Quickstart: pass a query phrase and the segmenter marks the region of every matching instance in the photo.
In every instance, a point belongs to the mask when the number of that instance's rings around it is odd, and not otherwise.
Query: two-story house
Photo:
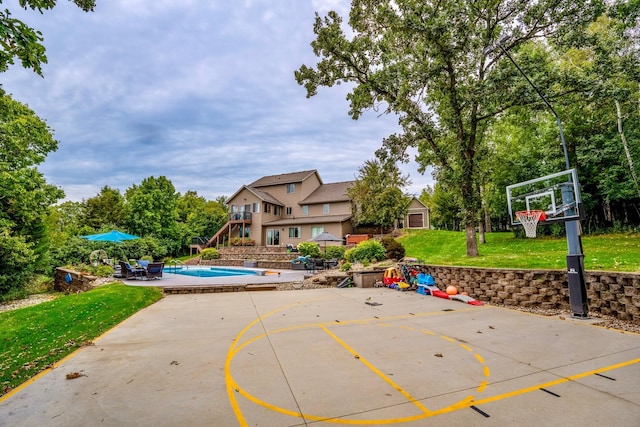
[[[237,237],[254,240],[257,246],[284,246],[288,244],[295,246],[300,242],[307,241],[325,231],[339,237],[352,233],[352,203],[346,193],[347,189],[354,184],[354,181],[341,182],[324,184],[316,169],[276,175],[266,176],[238,189],[226,202],[229,208],[229,216],[227,224],[209,241],[208,246],[214,246],[221,243],[225,240]]]

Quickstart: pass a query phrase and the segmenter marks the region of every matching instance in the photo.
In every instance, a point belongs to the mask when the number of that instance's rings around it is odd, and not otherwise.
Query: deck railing
[[[228,216],[228,221],[251,221],[252,217],[252,213],[250,212],[244,211],[246,212],[241,212],[229,213]]]
[[[201,237],[197,236],[199,237],[192,237],[191,241],[191,245],[195,245],[204,246],[207,244],[210,239],[210,237]]]

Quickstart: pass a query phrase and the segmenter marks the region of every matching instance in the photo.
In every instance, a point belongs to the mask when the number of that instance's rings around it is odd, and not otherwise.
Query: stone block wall
[[[456,286],[460,292],[465,291],[472,297],[485,302],[510,306],[534,307],[545,309],[570,309],[567,272],[563,270],[519,270],[423,265],[416,268],[433,276],[437,285],[443,290],[450,285]],[[619,319],[640,324],[640,274],[611,272],[587,271],[585,274],[589,312],[612,316]]]
[[[94,288],[93,283],[97,278],[96,276],[88,275],[73,270],[62,268],[57,268],[54,277],[54,290],[67,293],[76,293],[88,291]]]
[[[248,246],[231,246],[229,247],[223,247],[219,249],[220,256],[220,260],[247,260],[252,259],[266,261],[290,261],[298,257],[300,253],[287,253],[285,248],[281,247]]]
[[[213,266],[240,267],[244,267],[244,259],[219,259],[215,260],[200,260],[198,264],[200,265]],[[257,268],[262,269],[291,269],[291,261],[281,261],[257,260]]]

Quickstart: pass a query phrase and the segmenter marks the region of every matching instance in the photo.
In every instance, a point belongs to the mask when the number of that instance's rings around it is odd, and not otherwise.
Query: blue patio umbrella
[[[130,240],[138,239],[140,237],[115,230],[112,230],[112,231],[90,235],[80,236],[80,237],[90,241],[102,242],[106,242],[123,243],[123,241]]]
[[[113,230],[106,233],[102,233],[90,235],[80,236],[82,238],[86,239],[90,241],[100,241],[121,243],[124,241],[137,239],[140,237],[115,230]]]

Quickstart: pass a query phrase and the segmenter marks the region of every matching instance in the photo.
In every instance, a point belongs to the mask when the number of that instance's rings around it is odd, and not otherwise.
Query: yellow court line
[[[273,310],[255,319],[242,329],[233,341],[229,349],[225,363],[225,381],[227,385],[227,393],[233,410],[239,423],[243,427],[248,425],[239,407],[236,394],[240,394],[249,400],[280,413],[310,419],[332,422],[323,417],[302,414],[274,406],[258,399],[243,390],[235,381],[231,373],[231,363],[236,354],[244,347],[268,335],[298,329],[320,327],[335,338],[340,340],[326,328],[323,323],[317,324],[300,325],[288,327],[257,335],[240,344],[240,339],[254,326],[265,318],[285,309],[313,301],[327,299],[323,297],[291,304]],[[412,317],[420,317],[443,314],[441,311],[420,313],[409,315],[401,315],[379,318],[344,320],[334,326],[341,326],[351,324],[363,324],[388,320],[397,320]],[[386,377],[371,364],[369,368],[376,372],[424,412],[424,414],[403,419],[420,419],[432,413],[419,402]],[[368,423],[376,424],[390,421],[395,422],[400,422],[400,418],[396,420],[368,420]],[[468,308],[460,311],[478,310],[478,308]],[[383,326],[393,326],[389,324],[376,323]],[[436,335],[428,331],[422,331],[431,334]],[[345,424],[345,419],[340,422]],[[364,420],[355,422],[359,423]]]
[[[232,407],[241,426],[249,426],[240,410],[237,400],[236,395],[241,395],[251,402],[285,415],[311,420],[350,425],[386,425],[419,420],[469,407],[473,405],[479,405],[516,396],[533,391],[581,378],[598,373],[616,369],[640,362],[640,358],[578,374],[569,377],[479,400],[474,400],[474,396],[470,396],[449,406],[433,411],[428,409],[417,400],[388,378],[359,354],[358,359],[420,409],[422,413],[411,416],[389,419],[366,419],[354,420],[338,418],[330,418],[301,413],[272,405],[253,396],[240,388],[231,375],[230,366],[232,360],[239,349],[253,342],[270,334],[283,332],[296,329],[319,327],[323,330],[352,354],[357,355],[355,351],[329,330],[328,326],[334,327],[349,324],[363,324],[383,321],[379,318],[363,320],[342,321],[338,323],[323,323],[288,327],[261,334],[241,344],[240,340],[247,331],[262,319],[286,308],[304,303],[300,302],[271,311],[260,317],[249,324],[237,335],[229,349],[225,370],[227,389]],[[489,384],[485,379],[477,388],[477,392],[484,392]],[[408,318],[408,315],[386,317],[384,320]],[[490,376],[490,369],[485,364],[484,371],[485,378]],[[479,354],[473,353],[479,362],[484,364],[483,358]],[[461,347],[468,351],[474,351],[468,346],[460,343]],[[425,329],[420,332],[436,335]],[[438,313],[428,312],[422,315],[432,315]],[[377,325],[393,326],[392,325],[377,323]],[[450,337],[441,336],[446,339]]]
[[[359,361],[361,362],[379,376],[386,382],[408,399],[411,402],[425,413],[429,414],[431,411],[423,405],[415,398],[388,377],[362,356],[359,355],[355,350],[324,326],[320,327],[330,336],[340,344],[348,351],[355,356],[358,356]]]
[[[288,308],[298,306],[304,303],[308,303],[314,301],[325,299],[328,297],[321,297],[303,301],[301,301],[277,308],[261,316],[259,316],[242,329],[234,339],[231,344],[228,351],[224,369],[225,375],[225,381],[227,389],[227,394],[233,411],[241,427],[249,427],[239,407],[235,394],[239,389],[231,374],[231,363],[236,352],[236,347],[244,334],[255,325],[261,322],[265,318]],[[242,347],[247,344],[243,342]]]
[[[452,343],[457,343],[458,341],[456,339],[443,335],[441,335],[441,338]]]
[[[461,347],[467,351],[470,352],[474,351],[468,346],[469,345],[464,344],[461,343],[460,346]],[[482,360],[481,363],[484,363]]]
[[[476,405],[488,403],[516,396],[530,392],[560,384],[579,379],[595,374],[612,370],[638,363],[640,363],[640,358],[635,359],[601,368],[577,374],[567,377],[533,386],[486,398],[473,402],[473,405]]]

